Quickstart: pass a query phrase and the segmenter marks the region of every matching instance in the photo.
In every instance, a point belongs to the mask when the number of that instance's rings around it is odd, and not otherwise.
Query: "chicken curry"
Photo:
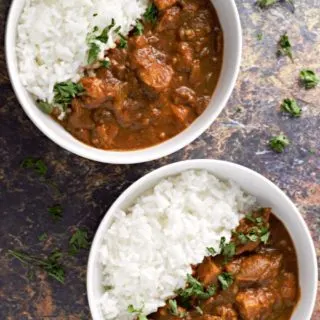
[[[52,116],[60,123],[75,137],[88,145],[107,150],[133,150],[153,146],[173,137],[189,126],[207,107],[218,80],[221,69],[223,50],[223,36],[217,15],[210,0],[154,0],[141,21],[129,35],[128,40],[122,36],[116,48],[109,50],[106,54],[109,60],[102,65],[85,71],[85,75],[79,82],[83,92],[72,100],[70,108],[63,120],[59,112],[53,112]]]
[[[272,214],[270,209],[266,208],[256,211],[246,216],[240,223],[233,235],[230,243],[226,244],[223,238],[220,245],[221,251],[220,255],[215,255],[213,248],[208,248],[208,255],[201,264],[193,267],[193,275],[188,275],[186,288],[177,291],[177,296],[169,300],[165,307],[160,308],[156,313],[147,317],[151,320],[177,320],[181,319],[208,320],[289,320],[299,299],[299,285],[297,256],[291,239],[283,224]]]

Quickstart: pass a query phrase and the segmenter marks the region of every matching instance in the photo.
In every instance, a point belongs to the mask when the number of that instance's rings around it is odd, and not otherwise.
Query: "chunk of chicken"
[[[119,131],[119,129],[117,125],[113,124],[105,124],[97,126],[93,131],[92,136],[92,142],[96,147],[105,148],[110,147],[112,144]]]
[[[159,10],[161,11],[166,9],[174,5],[179,1],[177,0],[154,0],[154,3],[158,9]]]
[[[236,298],[236,303],[241,316],[245,320],[265,320],[270,318],[272,314],[273,306],[277,300],[277,296],[275,292],[269,289],[265,288],[260,288],[258,289],[248,289],[245,291],[239,293]]]
[[[220,316],[222,320],[237,320],[238,318],[237,312],[233,309],[232,305],[221,305],[223,306],[218,306],[216,309],[216,315]]]
[[[73,112],[72,112],[68,118],[68,125],[73,128],[78,129],[85,129],[89,130],[94,128],[95,125],[93,121],[90,116],[90,110],[88,110],[82,107],[82,102],[78,99],[77,98],[72,100],[72,102],[71,107]]]
[[[210,257],[205,257],[202,263],[198,266],[197,271],[197,277],[201,283],[202,283],[206,286],[209,286],[213,284],[217,284],[218,280],[218,276],[221,272],[221,270],[213,261]]]
[[[143,68],[151,68],[151,66],[155,63],[165,63],[166,55],[149,45],[144,47],[139,47],[132,53],[131,60],[133,64],[136,68],[142,67]]]
[[[160,92],[168,88],[172,79],[173,75],[173,71],[171,67],[168,65],[160,63],[153,63],[148,69],[144,68],[140,69],[138,73],[140,78],[144,83],[157,92]]]
[[[175,66],[179,71],[183,71],[188,72],[192,69],[193,63],[193,55],[194,53],[192,47],[186,42],[179,42],[177,46],[177,51],[176,62]]]
[[[282,255],[278,254],[257,254],[244,258],[237,259],[226,265],[226,270],[235,276],[235,278],[238,284],[243,287],[255,283],[263,284],[274,279],[274,278],[278,276],[281,267],[282,261]]]
[[[171,109],[177,120],[184,126],[188,126],[192,122],[194,118],[192,114],[192,110],[188,107],[181,105],[173,105],[172,103],[171,108]]]
[[[196,93],[191,89],[185,86],[181,86],[183,87],[180,87],[175,90],[174,101],[177,104],[187,104],[191,106],[192,106],[195,104],[196,100]]]
[[[159,22],[157,26],[157,31],[160,32],[167,30],[174,30],[178,28],[179,28],[179,22],[181,9],[178,7],[173,7],[171,8],[166,10],[162,16],[160,18]]]

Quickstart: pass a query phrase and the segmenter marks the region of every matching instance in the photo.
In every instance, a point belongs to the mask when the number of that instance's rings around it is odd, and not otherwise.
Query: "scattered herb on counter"
[[[55,205],[51,207],[48,207],[48,212],[54,221],[55,222],[59,221],[60,219],[61,221],[63,211],[62,206],[59,204]]]
[[[143,307],[139,309],[135,308],[132,304],[128,306],[127,311],[130,313],[136,313],[137,315],[137,320],[148,320],[146,316],[142,314],[144,306]]]
[[[257,0],[257,2],[256,2],[260,8],[266,8],[271,6],[278,2],[278,0]]]
[[[210,255],[215,256],[217,252],[216,251],[213,247],[208,247],[207,250],[208,251]]]
[[[89,248],[88,234],[86,230],[77,229],[72,236],[69,242],[69,246],[70,246],[69,250],[69,254],[74,255],[78,253],[81,249],[85,249]]]
[[[26,265],[37,267],[45,271],[48,275],[56,280],[61,283],[64,283],[65,277],[65,272],[62,265],[61,265],[60,261],[62,257],[62,253],[56,250],[51,253],[47,258],[43,259],[30,255],[20,251],[13,250],[9,250],[8,253],[11,256]]]
[[[262,33],[258,33],[257,36],[257,38],[260,42],[263,38],[263,34]]]
[[[44,176],[46,175],[48,169],[44,162],[40,159],[37,159],[32,157],[28,157],[24,159],[21,164],[21,167],[27,169],[31,169],[35,171],[38,175],[43,177]]]
[[[38,236],[38,240],[41,241],[45,241],[48,237],[47,233],[43,232],[45,233],[42,233],[42,234]]]
[[[281,153],[284,151],[284,150],[290,143],[289,139],[283,134],[281,132],[281,134],[272,138],[269,142],[269,147],[276,152]]]
[[[180,289],[176,291],[177,295],[180,296],[183,301],[186,302],[192,297],[194,296],[200,299],[204,300],[209,298],[215,294],[216,292],[216,287],[213,285],[205,289],[203,285],[196,279],[191,275],[189,273],[187,276],[187,287],[183,289]]]
[[[287,33],[282,34],[278,43],[279,48],[277,53],[279,54],[277,55],[288,56],[291,60],[293,62],[294,62],[292,50],[292,46],[288,36]]]
[[[136,23],[136,25],[134,29],[134,35],[142,35],[144,30],[144,27],[141,21],[139,20],[137,20]]]
[[[218,279],[221,285],[223,290],[225,290],[229,288],[233,283],[234,282],[232,274],[228,273],[229,272],[224,272],[218,276]]]
[[[145,20],[150,22],[154,24],[155,23],[156,23],[158,16],[159,13],[157,8],[154,3],[151,3],[148,7],[146,11],[143,16],[144,16]]]
[[[293,117],[299,117],[301,116],[302,110],[295,99],[284,99],[280,107],[282,112],[285,112],[289,114]]]
[[[314,88],[320,83],[320,79],[318,75],[312,70],[308,69],[305,69],[300,72],[300,80],[302,84],[306,89],[310,89]]]
[[[168,302],[169,306],[169,312],[174,316],[181,318],[185,316],[185,312],[180,311],[177,304],[177,301],[175,300],[170,299]]]

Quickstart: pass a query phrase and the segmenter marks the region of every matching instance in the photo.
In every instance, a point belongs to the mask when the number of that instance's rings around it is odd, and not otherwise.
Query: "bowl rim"
[[[137,180],[124,190],[120,195],[113,203],[106,212],[99,225],[95,233],[91,246],[88,258],[86,284],[90,312],[94,320],[102,320],[97,308],[97,302],[94,297],[94,285],[92,280],[94,273],[96,256],[99,251],[100,244],[104,234],[104,230],[106,230],[117,208],[121,207],[122,203],[133,194],[137,197],[146,190],[142,187],[150,181],[154,180],[158,181],[167,177],[174,175],[173,171],[177,170],[178,174],[187,170],[195,170],[200,169],[207,170],[201,166],[206,166],[210,172],[210,165],[223,166],[228,169],[241,171],[249,175],[254,176],[264,184],[269,186],[279,194],[286,202],[292,212],[293,219],[302,227],[304,233],[303,238],[308,250],[312,256],[312,261],[308,261],[312,266],[313,272],[312,276],[313,281],[312,286],[312,298],[307,307],[305,307],[306,315],[306,320],[311,318],[316,303],[318,276],[317,257],[315,248],[309,228],[296,206],[286,194],[275,184],[261,174],[247,167],[229,161],[210,159],[198,159],[194,160],[188,160],[180,161],[165,165],[146,174]],[[289,229],[286,221],[282,221],[286,227],[293,238],[292,234]],[[139,188],[141,191],[136,192]],[[299,255],[298,260],[299,263]]]
[[[104,163],[117,164],[132,164],[141,163],[158,159],[171,154],[183,148],[198,138],[216,119],[225,107],[235,86],[240,69],[242,54],[242,44],[243,44],[241,23],[239,13],[234,0],[224,0],[230,8],[228,13],[232,19],[235,27],[232,31],[235,36],[236,42],[235,59],[233,59],[233,67],[228,83],[223,85],[223,94],[213,111],[205,115],[201,120],[201,124],[196,127],[188,127],[179,134],[172,138],[157,145],[146,148],[129,151],[117,151],[98,149],[84,144],[74,138],[69,140],[61,138],[54,129],[49,127],[36,113],[36,104],[27,102],[25,98],[27,93],[20,80],[15,51],[15,44],[17,29],[17,24],[15,21],[21,13],[17,9],[27,0],[13,0],[11,4],[6,23],[5,40],[5,53],[8,72],[11,83],[16,96],[20,104],[29,118],[34,124],[45,136],[64,149],[84,158]],[[226,61],[224,60],[221,72],[227,73]],[[213,96],[215,94],[219,86],[222,76],[220,73],[220,78]],[[214,6],[214,0],[211,1]]]

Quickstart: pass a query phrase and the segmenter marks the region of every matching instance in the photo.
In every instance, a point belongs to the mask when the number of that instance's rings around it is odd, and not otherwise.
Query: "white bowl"
[[[225,106],[230,96],[235,84],[240,65],[242,45],[242,37],[240,21],[236,6],[233,0],[212,0],[217,11],[220,20],[224,35],[224,51],[223,64],[219,82],[214,93],[210,104],[206,110],[191,126],[175,137],[165,142],[150,148],[134,151],[107,151],[91,147],[77,140],[71,135],[61,126],[54,121],[47,115],[40,111],[32,98],[24,88],[19,78],[16,53],[15,49],[17,26],[20,15],[24,6],[25,0],[13,0],[7,22],[6,37],[5,43],[7,64],[12,85],[20,103],[29,117],[34,123],[46,136],[59,145],[67,150],[85,158],[106,163],[111,163],[124,164],[145,162],[163,157],[172,153],[182,148],[190,143],[203,133],[212,123],[218,116]]]
[[[239,184],[247,193],[254,195],[262,206],[271,207],[275,215],[283,222],[290,234],[295,246],[298,258],[301,298],[291,320],[310,320],[315,302],[317,291],[317,287],[318,273],[316,255],[314,245],[307,226],[296,207],[288,197],[275,185],[270,181],[261,175],[245,167],[229,162],[214,160],[190,160],[167,165],[148,174],[130,186],[115,202],[108,211],[101,223],[96,233],[91,249],[89,257],[87,275],[87,291],[90,308],[93,320],[104,320],[98,304],[103,292],[101,277],[101,269],[99,261],[99,252],[105,232],[110,226],[114,215],[118,210],[127,208],[139,195],[152,187],[163,178],[181,173],[183,171],[190,169],[205,169],[222,179],[232,180]]]

